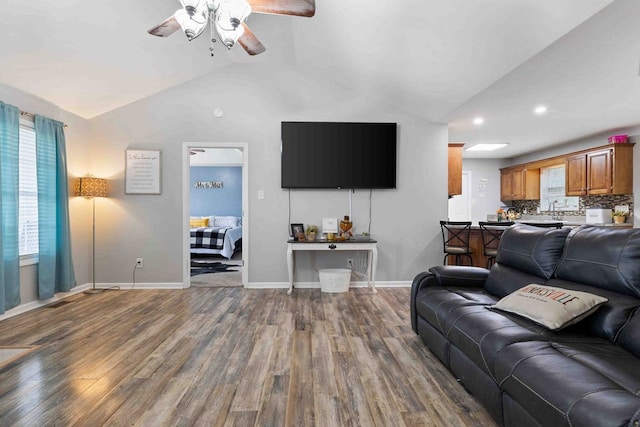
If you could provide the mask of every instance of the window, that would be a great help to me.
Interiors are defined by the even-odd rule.
[[[19,252],[22,265],[33,263],[37,262],[38,250],[38,206],[37,183],[36,154],[36,137],[33,123],[22,119],[20,121],[19,166]]]
[[[541,168],[540,183],[540,211],[552,211],[555,203],[555,211],[575,211],[579,210],[579,197],[569,197],[565,195],[565,165],[559,165],[545,168]]]

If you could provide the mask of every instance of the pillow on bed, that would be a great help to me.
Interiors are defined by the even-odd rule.
[[[190,219],[190,228],[199,228],[208,227],[209,225],[209,219],[207,218],[193,219],[194,218]]]
[[[214,216],[213,227],[236,227],[238,224],[238,217],[232,216]]]

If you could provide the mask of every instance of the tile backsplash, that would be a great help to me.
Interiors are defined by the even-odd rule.
[[[586,208],[596,207],[600,207],[613,209],[617,205],[629,205],[630,211],[633,211],[633,194],[627,195],[608,195],[586,196],[579,198],[579,210],[575,211],[561,211],[561,216],[586,216]],[[513,201],[512,206],[518,209],[522,212],[526,211],[528,215],[536,215],[537,210],[540,206],[540,200],[520,200],[518,201]],[[541,210],[539,215],[551,215],[552,213],[547,210]]]

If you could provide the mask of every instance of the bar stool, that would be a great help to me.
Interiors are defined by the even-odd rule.
[[[445,255],[442,263],[446,265],[448,256],[455,256],[455,265],[461,265],[460,261],[462,257],[468,257],[469,261],[469,265],[473,265],[472,255],[472,250],[469,245],[471,226],[471,222],[461,221],[440,221],[441,230],[443,239],[443,248]]]
[[[501,237],[505,229],[514,224],[513,222],[479,222],[480,231],[483,244],[483,252],[485,257],[488,257],[486,267],[489,270],[495,262]]]

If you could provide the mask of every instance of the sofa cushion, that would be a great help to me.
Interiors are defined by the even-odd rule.
[[[553,279],[548,281],[547,285],[573,290],[581,291],[599,295],[608,299],[606,303],[602,304],[595,312],[574,327],[581,330],[585,334],[597,336],[623,346],[629,351],[640,356],[640,339],[635,341],[631,340],[621,341],[622,336],[629,337],[635,334],[640,338],[640,324],[640,320],[633,322],[634,314],[640,316],[640,298],[638,298],[604,289],[564,280]]]
[[[552,229],[530,226],[523,224],[516,224],[505,230],[502,235],[496,261],[486,281],[485,288],[493,294],[502,297],[513,292],[526,284],[540,282],[552,277],[563,251],[566,237],[570,229]],[[506,269],[501,267],[511,267]]]
[[[517,316],[489,310],[487,306],[467,306],[459,307],[454,311],[450,312],[443,325],[444,333],[451,344],[459,349],[481,369],[493,377],[493,363],[495,358],[504,347],[510,344],[522,341],[537,341],[552,338],[552,332],[538,325]]]
[[[629,229],[597,227],[586,225],[572,230],[566,240],[564,251],[558,265],[556,273],[557,278],[581,283],[633,296],[640,297],[640,229]]]
[[[640,416],[640,398],[637,394],[640,390],[640,360],[621,348],[605,341],[598,343],[564,343],[531,341],[516,343],[505,347],[495,361],[495,376],[502,390],[516,401],[542,425],[565,426],[592,425],[611,426],[632,425]]]
[[[576,323],[595,311],[602,303],[607,302],[606,298],[590,293],[536,284],[529,284],[506,296],[491,307],[519,315],[529,319],[551,330],[558,330],[572,324]]]
[[[640,358],[640,308],[633,311],[629,319],[620,330],[617,337],[617,343],[635,355],[635,356]]]
[[[431,287],[419,290],[416,300],[416,310],[418,315],[424,319],[441,333],[445,334],[444,323],[451,312],[461,307],[470,305],[475,306],[494,305],[498,300],[481,289]]]

